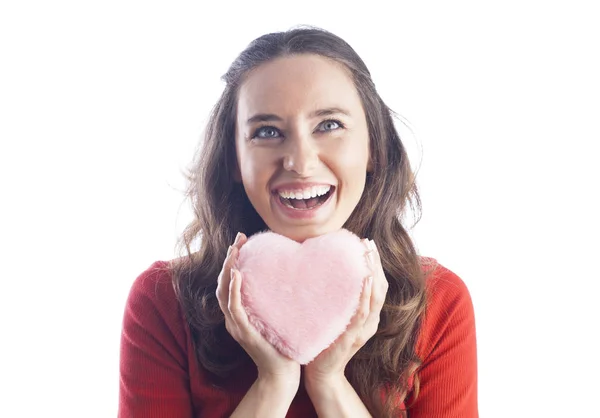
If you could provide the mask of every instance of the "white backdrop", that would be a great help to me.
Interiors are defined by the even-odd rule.
[[[0,228],[2,270],[0,294],[0,417],[115,417],[117,407],[119,339],[124,304],[132,281],[156,259],[172,259],[175,240],[190,214],[182,199],[182,169],[189,163],[210,109],[223,87],[219,79],[236,55],[256,36],[302,23],[319,25],[345,38],[365,60],[385,101],[412,124],[416,136],[405,136],[419,174],[425,214],[413,234],[422,254],[434,257],[461,276],[470,289],[475,305],[478,336],[480,412],[482,417],[600,417],[596,401],[600,390],[598,272],[598,154],[600,102],[600,16],[591,1],[510,1],[394,2],[393,8],[375,0],[355,5],[340,1],[266,2],[220,2],[209,7],[202,2],[114,1],[94,2],[72,1],[36,2],[4,1],[0,6],[0,176],[2,198]]]

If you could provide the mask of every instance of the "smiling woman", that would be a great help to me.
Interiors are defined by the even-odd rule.
[[[262,65],[247,76],[239,90],[236,126],[236,150],[239,175],[249,200],[270,230],[300,241],[342,228],[360,199],[365,185],[369,155],[369,136],[365,112],[349,71],[332,59],[313,54],[300,54],[280,57]],[[318,190],[326,198],[316,199]]]
[[[157,262],[135,280],[126,306],[121,345],[120,417],[245,417],[249,416],[288,417],[477,417],[477,372],[474,318],[470,294],[459,277],[429,258],[419,257],[401,220],[407,207],[418,213],[421,204],[405,149],[393,123],[392,114],[378,94],[365,63],[345,41],[323,29],[303,28],[261,36],[239,55],[225,75],[226,87],[210,118],[202,147],[190,172],[188,193],[196,216],[181,238],[185,256],[172,262]],[[250,237],[266,230],[296,245],[338,233],[342,228],[363,239],[363,253],[358,256],[371,272],[364,280],[356,311],[344,332],[314,359],[302,366],[267,342],[265,335],[251,324],[243,300],[243,276],[238,269],[238,256]],[[191,243],[201,238],[199,252],[191,251]],[[283,275],[281,267],[272,262],[272,271]],[[331,305],[341,295],[332,288]],[[305,317],[318,318],[320,312],[305,312]]]

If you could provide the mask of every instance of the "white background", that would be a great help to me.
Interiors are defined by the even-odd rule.
[[[175,239],[189,218],[188,206],[182,203],[183,170],[191,159],[209,111],[223,87],[219,79],[235,56],[256,36],[306,22],[323,27],[345,38],[365,60],[385,101],[410,122],[416,135],[405,137],[417,167],[425,214],[413,233],[421,253],[435,258],[464,278],[474,299],[478,334],[480,411],[482,417],[600,417],[597,405],[600,370],[598,334],[599,229],[598,156],[600,101],[600,16],[592,1],[502,1],[394,2],[394,9],[376,0],[353,5],[345,1],[259,2],[220,2],[209,7],[200,2],[70,1],[37,2],[5,0],[0,7],[0,237],[2,268],[0,294],[0,417],[107,417],[116,415],[118,388],[118,352],[123,308],[132,280],[155,260],[173,258]]]

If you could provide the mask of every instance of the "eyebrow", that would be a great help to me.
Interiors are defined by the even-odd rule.
[[[319,109],[313,112],[309,116],[309,118],[328,116],[335,114],[343,114],[350,117],[350,112],[344,109],[336,107],[331,107],[329,108]],[[247,124],[250,124],[258,122],[277,121],[282,121],[282,118],[274,114],[256,114],[247,120]]]

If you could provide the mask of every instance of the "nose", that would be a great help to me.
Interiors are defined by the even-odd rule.
[[[319,158],[318,150],[310,137],[305,135],[298,135],[294,137],[289,137],[283,160],[283,166],[285,170],[294,172],[301,176],[306,177],[311,175],[318,166]]]

